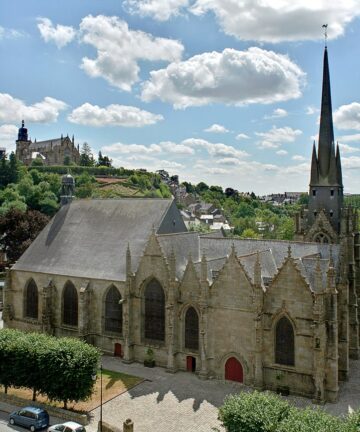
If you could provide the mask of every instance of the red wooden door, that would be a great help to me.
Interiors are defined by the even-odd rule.
[[[196,368],[196,360],[195,358],[191,356],[187,356],[186,359],[186,367],[187,371],[194,372],[195,372]]]
[[[225,368],[225,379],[228,380],[236,381],[242,383],[243,381],[243,369],[241,364],[236,358],[232,357],[226,361]]]
[[[122,347],[120,343],[115,343],[114,352],[114,356],[121,357],[122,357]]]

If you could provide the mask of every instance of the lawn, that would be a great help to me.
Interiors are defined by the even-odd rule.
[[[144,380],[141,378],[104,369],[102,371],[102,399],[104,403],[121,394]],[[94,387],[94,391],[91,398],[86,401],[81,401],[77,403],[68,403],[68,409],[83,412],[88,412],[100,406],[100,371],[98,371],[97,379]],[[8,394],[32,401],[32,390],[22,388],[18,389],[12,388],[8,388]],[[49,405],[62,408],[64,403],[58,402],[50,401],[45,397],[39,394],[36,399],[39,402]],[[4,392],[4,388],[0,385],[0,391]]]

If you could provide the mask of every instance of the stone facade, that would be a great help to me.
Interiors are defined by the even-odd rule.
[[[69,136],[43,141],[36,141],[32,142],[28,137],[28,131],[23,122],[22,121],[22,126],[19,130],[18,137],[16,141],[16,157],[26,165],[30,165],[34,159],[38,159],[42,161],[44,165],[63,165],[67,158],[69,163],[73,162],[74,163],[79,164],[80,158],[79,145],[75,146],[74,135],[71,140]]]

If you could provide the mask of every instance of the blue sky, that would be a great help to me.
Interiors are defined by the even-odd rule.
[[[322,24],[328,23],[328,44],[335,130],[335,135],[341,146],[345,192],[359,193],[360,167],[360,93],[359,80],[360,0],[343,0],[338,2],[293,0],[88,0],[1,0],[0,5],[0,145],[13,151],[18,127],[24,117],[31,139],[44,140],[74,133],[76,143],[88,142],[96,155],[100,150],[112,158],[115,166],[167,170],[172,174],[179,174],[181,180],[233,187],[241,191],[254,191],[258,194],[307,190],[312,142],[317,139],[321,88],[324,41]]]

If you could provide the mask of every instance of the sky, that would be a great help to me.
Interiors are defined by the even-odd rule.
[[[359,193],[360,175],[360,0],[178,0],[0,0],[0,146],[14,151],[18,128],[23,118],[32,140],[38,141],[74,135],[76,144],[89,143],[96,158],[99,151],[111,157],[114,165],[128,168],[165,169],[171,174],[178,174],[181,181],[200,182],[234,188],[242,192],[254,191],[258,195],[288,191],[308,191],[312,145],[318,134],[324,45],[324,24],[328,24],[327,31],[335,136],[340,145],[345,193]]]

